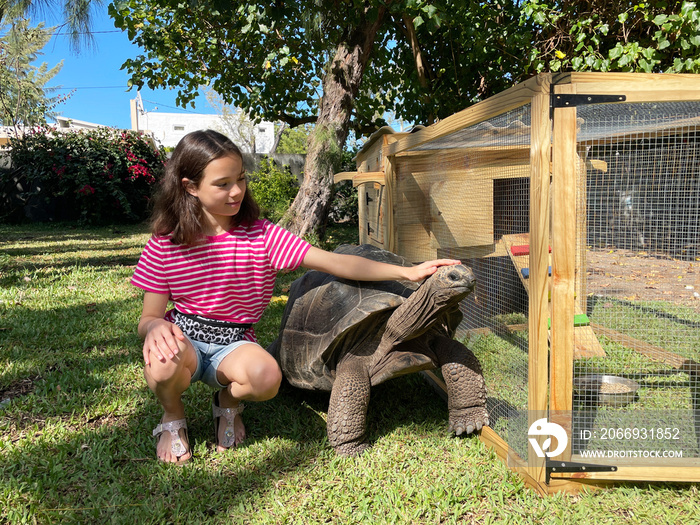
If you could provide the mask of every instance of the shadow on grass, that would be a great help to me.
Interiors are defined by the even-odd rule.
[[[12,250],[0,250],[0,285],[5,287],[26,285],[23,279],[28,273],[42,272],[47,271],[60,274],[66,269],[71,269],[75,267],[89,267],[102,271],[112,270],[119,267],[134,267],[139,259],[141,246],[127,245],[118,248],[112,247],[78,245],[61,247],[61,249],[47,248]],[[32,257],[39,257],[45,255],[53,258],[58,254],[64,254],[60,260],[50,260],[42,261]],[[3,262],[2,258],[5,254],[14,258],[13,263]],[[89,252],[95,252],[94,256]],[[66,254],[74,254],[70,256]]]
[[[89,404],[96,402],[88,395],[98,388],[108,390],[116,385],[92,380],[54,401],[54,417],[36,406],[36,393],[20,400],[8,416],[21,419],[31,407],[31,417],[44,421],[43,425],[27,425],[10,438],[14,443],[0,457],[0,468],[5,489],[21,492],[24,505],[15,509],[15,516],[35,517],[40,521],[83,521],[93,519],[108,520],[117,512],[121,520],[132,519],[139,523],[179,522],[185,519],[181,509],[187,509],[187,519],[191,520],[193,510],[203,520],[254,513],[255,502],[270,492],[286,477],[311,466],[319,456],[331,454],[325,436],[325,424],[319,412],[326,412],[328,395],[284,387],[275,399],[265,403],[252,403],[243,415],[249,434],[245,446],[222,455],[213,453],[213,425],[208,411],[209,389],[195,385],[186,395],[191,442],[196,456],[184,467],[160,464],[154,457],[155,443],[150,433],[160,417],[160,411],[144,386],[130,386],[131,393],[127,397],[138,404],[137,408],[121,415],[119,408],[100,414]],[[421,425],[446,424],[435,412],[447,414],[438,396],[417,377],[397,379],[376,387],[369,419],[370,435],[374,439],[408,424],[419,434]],[[110,359],[97,359],[92,368],[98,373],[112,364]],[[66,410],[67,396],[73,397],[71,414]],[[75,406],[80,393],[88,394],[85,400]],[[412,398],[411,392],[424,397],[423,402]],[[74,414],[89,415],[78,423]],[[58,414],[65,411],[65,419]]]
[[[447,405],[442,398],[425,379],[422,375],[417,373],[397,377],[371,388],[367,417],[367,433],[370,445],[395,432],[403,432],[412,433],[417,440],[423,434],[437,430],[447,435],[449,426]],[[301,390],[284,382],[279,395],[298,400],[315,414],[321,413],[326,414],[331,393]],[[312,424],[320,426],[326,447],[330,446],[325,439],[326,431],[325,421],[320,418]],[[472,436],[461,436],[467,438]]]
[[[0,224],[0,234],[2,234],[2,241],[9,242],[24,241],[59,242],[72,239],[80,240],[93,239],[105,239],[111,236],[118,237],[122,235],[131,235],[148,232],[148,225],[144,223],[109,225],[98,227],[82,226],[76,223],[62,222],[60,223],[28,223],[17,225]]]
[[[191,418],[190,437],[196,456],[184,467],[161,464],[155,458],[155,443],[150,433],[161,415],[153,404],[145,403],[127,416],[107,413],[103,418],[91,418],[77,430],[67,433],[62,425],[50,421],[42,430],[27,433],[30,439],[19,438],[19,442],[0,457],[0,469],[5,490],[17,490],[25,506],[13,509],[17,518],[35,517],[41,522],[77,521],[86,522],[92,518],[110,521],[116,512],[125,523],[128,516],[134,517],[132,523],[170,523],[192,519],[192,510],[203,517],[236,513],[245,514],[254,508],[255,500],[274,488],[274,484],[285,474],[313,460],[318,454],[317,448],[289,440],[277,440],[271,445],[253,432],[245,447],[222,455],[214,454],[201,435],[204,429],[199,414]],[[284,411],[279,409],[274,412],[282,425],[288,424]],[[246,417],[246,425],[250,426],[254,417]],[[212,435],[211,420],[207,417],[208,429]],[[181,514],[180,509],[188,509],[187,516]]]
[[[81,367],[87,362],[97,365],[113,354],[108,360],[111,365],[115,360],[140,358],[139,339],[135,332],[135,321],[138,317],[138,301],[131,299],[95,302],[45,309],[19,303],[0,311],[0,355],[13,364],[0,372],[0,388],[20,378],[16,375],[30,372],[42,376],[46,370],[63,370],[74,366]]]
[[[268,403],[252,403],[243,415],[249,433],[245,446],[225,454],[214,454],[210,390],[202,384],[193,385],[184,396],[188,417],[189,433],[195,456],[185,467],[160,464],[155,458],[155,441],[151,434],[161,415],[161,410],[142,377],[140,351],[120,352],[114,349],[132,340],[127,337],[102,342],[105,352],[93,351],[82,360],[76,353],[66,352],[42,369],[34,381],[34,388],[13,398],[0,414],[0,493],[13,493],[14,502],[0,514],[10,522],[70,522],[111,521],[117,512],[120,522],[143,523],[169,523],[198,518],[189,514],[193,508],[203,517],[249,512],[257,499],[270,490],[284,475],[310,463],[323,449],[325,430],[323,420],[293,395],[281,395]],[[189,509],[187,518],[181,514],[181,509]]]
[[[13,400],[12,405],[0,418],[12,420],[10,433],[3,432],[7,445],[0,456],[1,487],[18,495],[12,516],[19,520],[35,518],[40,521],[82,521],[110,519],[116,511],[121,520],[132,519],[139,523],[179,522],[185,519],[181,509],[187,509],[187,519],[210,518],[254,513],[255,502],[273,490],[286,477],[312,466],[319,456],[335,454],[328,447],[323,416],[327,410],[328,394],[297,390],[285,384],[276,398],[266,403],[250,403],[243,416],[249,435],[243,447],[221,455],[213,452],[213,425],[210,413],[210,390],[202,384],[193,385],[185,395],[190,439],[195,456],[185,467],[160,464],[155,458],[155,441],[150,435],[162,412],[140,377],[141,368],[134,356],[107,355],[83,361],[72,360],[55,370],[46,369],[36,392]],[[418,435],[423,425],[445,425],[447,412],[440,397],[417,375],[398,378],[374,388],[368,421],[371,441],[407,425]],[[120,383],[102,377],[115,367],[125,367],[127,377]],[[85,378],[76,385],[76,376]]]
[[[0,332],[0,359],[13,363],[0,374],[0,388],[11,400],[0,412],[0,493],[10,494],[10,507],[0,515],[11,522],[110,521],[117,512],[120,520],[142,523],[183,522],[182,509],[195,510],[203,520],[254,512],[256,502],[272,491],[284,479],[312,466],[319,456],[334,455],[327,442],[325,418],[329,394],[297,390],[286,384],[275,399],[264,403],[250,403],[243,416],[249,434],[245,446],[225,454],[214,454],[210,390],[200,383],[192,386],[184,396],[188,416],[189,434],[195,456],[184,468],[160,464],[155,458],[155,441],[151,434],[162,413],[142,377],[140,341],[134,332],[132,313],[136,319],[138,303],[129,299],[100,303],[89,314],[83,304],[42,311],[20,306],[4,312],[3,321],[13,329]],[[406,426],[419,435],[422,425],[447,427],[447,411],[443,401],[418,375],[400,377],[372,389],[368,423],[371,442]]]
[[[659,308],[649,306],[618,298],[603,296],[594,296],[589,298],[587,315],[591,316],[597,309],[610,307],[607,305],[616,305],[627,308],[631,311],[636,312],[641,322],[646,318],[643,317],[667,320],[675,324],[695,329],[700,328],[700,321],[693,321],[689,319],[684,319],[673,313],[670,313]],[[697,318],[699,314],[688,307],[681,307],[688,315]],[[675,305],[669,304],[669,308]]]

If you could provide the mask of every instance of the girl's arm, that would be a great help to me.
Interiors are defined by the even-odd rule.
[[[461,261],[450,259],[443,259],[428,261],[414,267],[405,267],[371,260],[358,256],[328,252],[317,248],[311,247],[304,258],[301,265],[306,268],[322,271],[346,279],[368,281],[391,280],[401,280],[420,281],[430,276],[441,266],[459,264]]]
[[[177,340],[184,341],[185,337],[178,326],[165,320],[164,317],[169,299],[169,295],[150,292],[145,292],[144,297],[142,314],[138,326],[138,333],[144,339],[143,352],[145,364],[150,366],[150,356],[154,355],[157,359],[163,362],[174,357],[179,351]]]

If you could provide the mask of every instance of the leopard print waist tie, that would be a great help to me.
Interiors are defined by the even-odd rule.
[[[190,338],[204,343],[226,345],[245,339],[245,333],[253,324],[241,324],[215,320],[195,315],[185,314],[175,309],[168,312],[165,319],[174,323]]]

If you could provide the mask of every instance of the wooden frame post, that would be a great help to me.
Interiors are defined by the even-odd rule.
[[[550,419],[564,428],[568,436],[572,436],[573,382],[575,286],[576,240],[576,183],[577,179],[576,118],[577,111],[575,107],[561,107],[553,109],[552,190],[552,291],[550,385]],[[572,94],[576,92],[576,86],[572,84],[554,86],[554,94]],[[571,456],[571,443],[557,459],[568,461]]]
[[[546,413],[547,405],[548,333],[547,319],[549,314],[548,303],[548,284],[550,212],[550,172],[551,138],[549,76],[542,76],[541,94],[533,96],[531,105],[530,186],[529,240],[530,246],[529,308],[528,323],[529,330],[528,391],[528,428],[537,419]],[[541,484],[545,484],[545,462],[543,458],[538,458],[531,447],[528,456],[528,468],[531,477]]]
[[[395,189],[395,155],[387,156],[384,161],[385,183],[385,197],[384,224],[386,229],[384,241],[386,249],[397,254],[397,237],[395,223],[395,217],[397,210],[393,207],[396,200],[394,195]]]

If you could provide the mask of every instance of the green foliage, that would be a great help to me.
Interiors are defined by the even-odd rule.
[[[573,3],[561,1],[552,2],[528,1],[523,4],[523,21],[533,22],[539,27],[535,44],[532,49],[529,71],[621,71],[683,73],[700,73],[700,10],[695,2],[682,1],[670,2],[651,1],[647,2],[631,2],[622,9],[600,9],[599,2],[590,1]]]
[[[116,26],[127,31],[129,38],[145,50],[143,54],[126,61],[124,66],[131,76],[130,83],[135,86],[147,85],[153,89],[178,87],[178,105],[185,106],[192,101],[202,85],[207,85],[224,96],[226,103],[243,109],[247,114],[269,120],[278,120],[283,113],[295,118],[313,117],[317,104],[317,93],[312,85],[318,86],[324,64],[322,39],[310,33],[299,30],[300,14],[305,11],[298,1],[286,2],[276,5],[265,2],[222,2],[215,0],[204,0],[200,2],[171,2],[167,0],[115,0],[108,8]],[[206,66],[193,68],[194,62]]]
[[[348,40],[353,31],[367,35],[377,30],[365,70],[352,73],[362,75],[362,91],[341,102],[353,106],[351,129],[372,130],[385,124],[381,116],[390,111],[409,122],[425,123],[432,118],[445,117],[469,105],[474,100],[510,86],[524,66],[523,52],[532,37],[525,31],[517,31],[520,14],[519,1],[405,0],[390,2],[355,0],[337,3],[326,0],[292,0],[278,3],[205,0],[198,2],[171,2],[167,0],[114,0],[109,11],[117,26],[127,31],[130,39],[145,51],[124,63],[133,86],[147,85],[152,88],[178,87],[178,104],[190,104],[202,85],[209,85],[230,103],[261,119],[286,122],[292,126],[316,121],[324,77],[337,71],[331,61],[339,44],[362,45]],[[426,59],[427,84],[421,84],[408,26],[415,30],[416,42]],[[207,66],[194,68],[193,63]]]
[[[330,221],[340,223],[348,221],[356,225],[358,222],[358,191],[353,186],[351,180],[345,180],[335,184],[333,190],[334,190],[328,217]]]
[[[147,209],[152,188],[162,173],[165,157],[163,152],[139,133],[108,128],[62,132],[46,127],[34,129],[23,136],[11,140],[11,161],[20,174],[18,181],[7,180],[9,175],[0,180],[0,188],[14,185],[16,191],[12,198],[16,204],[44,211],[44,218],[59,220],[75,220],[85,223],[101,223],[143,220],[147,215]]]
[[[290,172],[280,170],[271,158],[263,157],[260,163],[259,169],[249,175],[248,180],[248,189],[253,195],[260,207],[262,216],[273,222],[277,222],[290,206],[298,191],[298,184],[296,179]]]
[[[282,154],[306,154],[308,137],[313,130],[313,126],[309,124],[294,128],[285,128],[282,133],[277,147],[275,152]]]
[[[61,69],[62,62],[50,69],[45,62],[37,66],[33,64],[42,53],[40,51],[50,39],[54,28],[47,28],[41,23],[35,27],[30,27],[28,19],[18,18],[9,21],[3,20],[0,15],[0,88],[0,124],[15,127],[45,123],[48,116],[53,116],[52,109],[64,99],[59,96],[48,96],[49,89],[44,87]]]
[[[377,64],[392,64],[388,67],[373,66],[366,71],[365,87],[356,104],[362,108],[373,109],[379,116],[390,112],[398,119],[419,124],[430,124],[436,120],[445,118],[477,101],[502,91],[521,79],[527,58],[522,51],[530,47],[532,32],[527,28],[518,28],[521,2],[513,0],[497,1],[432,0],[391,3],[391,30],[387,36],[397,44],[375,49]],[[414,47],[408,37],[410,24],[414,26],[416,44],[425,63],[422,73],[417,66]]]
[[[331,222],[338,223],[348,222],[349,224],[358,225],[358,192],[353,186],[352,181],[346,180],[334,184],[333,189],[333,196],[331,202],[331,206],[328,217]],[[354,158],[357,153],[357,148],[352,151],[344,150],[342,156],[342,163],[340,171],[355,171],[356,168]]]
[[[611,2],[547,0],[351,0],[289,0],[282,2],[204,0],[196,2],[161,0],[114,0],[109,11],[115,22],[144,52],[123,64],[134,87],[178,88],[178,105],[190,104],[203,85],[208,85],[253,118],[284,122],[293,127],[310,122],[318,123],[310,137],[303,197],[322,189],[311,213],[306,202],[301,213],[294,204],[283,220],[284,225],[302,236],[309,230],[322,230],[330,194],[328,187],[350,130],[364,136],[385,125],[384,114],[416,124],[432,124],[539,72],[574,70],[699,72],[700,20],[695,2]]]
[[[72,49],[77,51],[81,48],[81,44],[91,47],[94,43],[94,37],[90,31],[93,18],[93,6],[98,7],[104,5],[102,0],[73,0],[60,2],[53,0],[0,0],[0,17],[18,18],[27,17],[34,19],[44,18],[47,11],[53,11],[53,8],[59,8],[55,12],[60,11],[64,22],[61,26],[62,33],[67,33]]]
[[[375,36],[371,59],[362,73],[362,89],[353,102],[353,130],[375,129],[383,123],[382,116],[389,112],[409,122],[423,123],[445,117],[538,72],[574,70],[700,72],[700,15],[696,2],[637,1],[628,3],[568,2],[561,0],[492,1],[418,0],[331,3],[326,1],[296,0],[271,5],[267,2],[170,2],[166,0],[116,0],[109,9],[117,26],[127,30],[131,39],[147,51],[125,63],[134,85],[155,87],[178,86],[181,104],[189,102],[202,84],[209,84],[249,112],[267,119],[299,123],[315,118],[322,80],[333,68],[328,59],[352,28],[372,18],[381,25]],[[419,49],[426,67],[419,73],[414,52]],[[192,68],[192,63],[207,64],[207,68]],[[410,38],[411,29],[415,34],[414,47]]]

